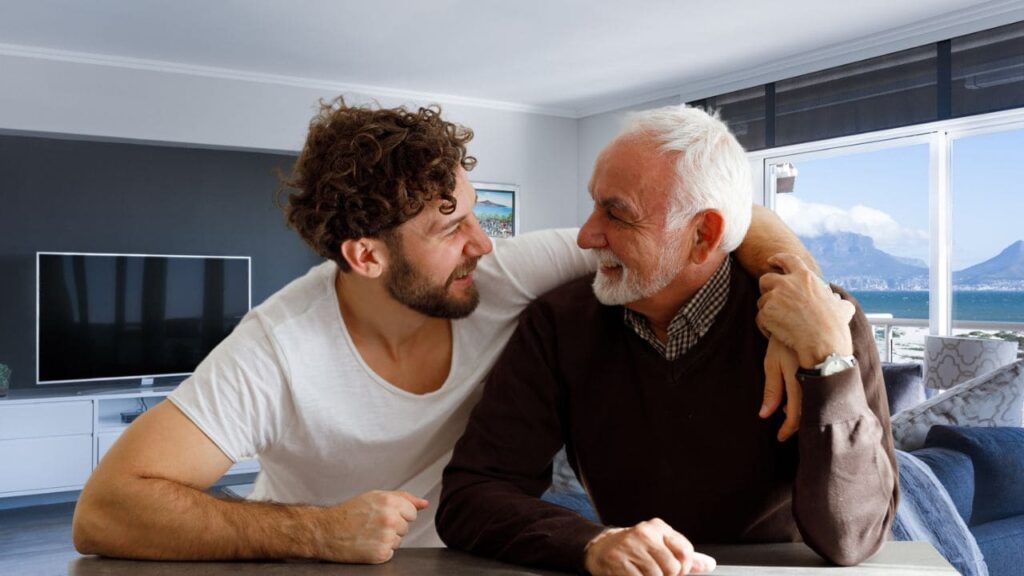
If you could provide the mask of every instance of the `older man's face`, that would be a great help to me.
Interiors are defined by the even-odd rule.
[[[596,250],[601,262],[594,284],[595,296],[606,305],[631,304],[651,297],[665,288],[682,270],[689,247],[685,241],[687,226],[674,231],[666,231],[666,217],[669,211],[669,197],[676,183],[672,156],[662,153],[648,137],[631,136],[617,139],[603,151],[596,164],[590,184],[590,191],[595,203],[594,210],[579,232],[578,243],[581,248]]]

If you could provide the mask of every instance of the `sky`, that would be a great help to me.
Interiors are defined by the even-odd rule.
[[[828,232],[849,231],[871,236],[879,248],[894,255],[928,261],[929,199],[929,151],[926,143],[793,163],[799,171],[793,194],[781,194],[775,201],[779,214],[801,236],[815,236]],[[993,257],[1010,244],[1024,238],[1024,128],[1011,131],[971,136],[954,140],[951,160],[953,211],[953,269],[959,270]]]

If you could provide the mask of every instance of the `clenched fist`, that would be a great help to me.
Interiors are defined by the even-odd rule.
[[[318,539],[313,556],[318,559],[336,562],[377,564],[386,562],[392,558],[394,552],[400,545],[402,537],[408,533],[410,523],[415,521],[418,511],[427,507],[428,502],[407,492],[399,491],[370,491],[328,508],[324,508],[318,516]]]

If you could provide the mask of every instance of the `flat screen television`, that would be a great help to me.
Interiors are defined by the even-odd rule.
[[[74,383],[137,379],[148,385],[157,377],[188,376],[198,364],[238,323],[251,306],[250,257],[102,254],[41,252],[37,254],[37,383],[42,384]]]

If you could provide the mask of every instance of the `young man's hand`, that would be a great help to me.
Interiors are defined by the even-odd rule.
[[[370,491],[323,510],[319,518],[317,550],[311,555],[318,559],[336,562],[377,564],[389,561],[409,530],[409,524],[416,520],[417,512],[427,507],[428,502],[407,492],[399,491]]]
[[[713,558],[695,551],[691,543],[681,534],[659,519],[652,519],[628,528],[611,528],[601,533],[588,543],[585,552],[585,569],[594,576],[617,575],[640,576],[675,576],[696,573],[705,573],[714,570],[716,563]]]
[[[769,263],[781,270],[781,273],[767,273],[760,278],[761,297],[758,302],[757,324],[762,332],[795,350],[800,367],[811,369],[833,352],[843,355],[852,355],[853,347],[849,324],[855,310],[852,304],[837,297],[825,282],[812,272],[802,260],[792,254],[779,254],[769,258]]]

